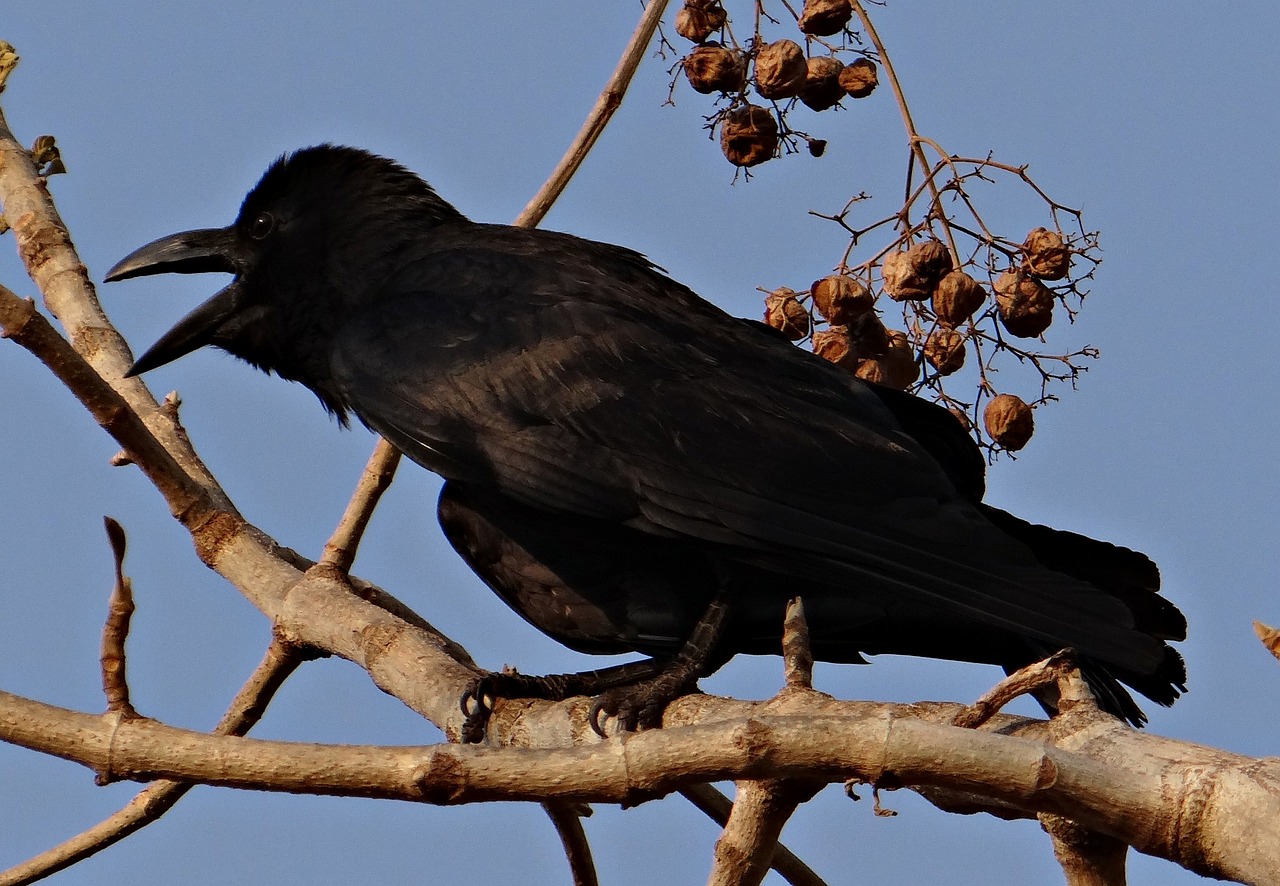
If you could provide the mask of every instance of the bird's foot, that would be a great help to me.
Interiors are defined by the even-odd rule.
[[[616,721],[618,731],[635,731],[659,727],[666,707],[671,701],[697,690],[697,676],[684,667],[671,666],[651,678],[603,692],[595,700],[589,713],[589,722],[593,730],[602,737],[608,737],[605,728],[607,719]]]
[[[658,677],[665,673],[653,659],[647,659],[603,669],[575,673],[535,676],[521,674],[509,668],[501,672],[487,672],[475,678],[463,693],[460,702],[465,718],[462,730],[462,742],[467,743],[483,742],[486,726],[497,699],[538,699],[557,701],[581,695],[594,695]]]
[[[502,672],[488,672],[474,679],[461,696],[460,703],[465,718],[462,730],[462,742],[467,743],[477,743],[483,740],[486,726],[496,700],[500,698],[524,698],[528,699],[561,700],[578,694],[574,679],[577,674],[564,674],[541,676],[524,675],[509,669]]]

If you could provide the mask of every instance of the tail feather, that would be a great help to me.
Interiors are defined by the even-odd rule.
[[[1142,553],[1089,537],[1028,522],[983,503],[982,512],[997,527],[1026,545],[1043,566],[1087,582],[1121,600],[1132,614],[1135,630],[1158,640],[1183,640],[1186,635],[1186,619],[1176,606],[1159,595],[1160,578],[1156,565]],[[1180,653],[1165,645],[1163,658],[1153,672],[1143,673],[1117,667],[1088,658],[1080,661],[1081,673],[1104,709],[1138,727],[1148,720],[1122,683],[1161,705],[1170,706],[1186,689],[1186,668]],[[1046,655],[1057,650],[1043,650]]]

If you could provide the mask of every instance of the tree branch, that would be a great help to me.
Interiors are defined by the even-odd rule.
[[[161,779],[153,782],[113,815],[81,833],[22,863],[0,873],[0,886],[25,886],[73,865],[112,845],[157,820],[178,802],[192,786],[192,782]],[[245,734],[261,717],[275,692],[307,656],[291,645],[275,639],[268,648],[262,661],[232,701],[226,713],[214,729],[214,734],[236,736]]]

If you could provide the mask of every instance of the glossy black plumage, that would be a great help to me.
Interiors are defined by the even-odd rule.
[[[1158,594],[1158,573],[1143,555],[1071,533],[1035,526],[982,503],[984,461],[950,414],[915,397],[869,385],[750,322],[729,317],[628,250],[550,232],[471,223],[400,166],[357,150],[323,146],[281,158],[247,197],[235,226],[157,240],[119,263],[107,279],[164,271],[234,270],[237,278],[140,358],[134,372],[146,371],[209,343],[311,388],[342,420],[353,414],[422,465],[447,479],[438,510],[447,538],[478,574],[527,620],[572,649],[598,653],[636,651],[662,658],[674,655],[717,592],[728,600],[729,618],[712,666],[736,654],[777,652],[786,598],[804,596],[816,657],[855,663],[866,653],[904,653],[1019,667],[1067,646],[1075,650],[1105,707],[1135,723],[1144,719],[1120,681],[1167,705],[1186,679],[1181,660],[1167,644],[1186,632],[1181,613]]]

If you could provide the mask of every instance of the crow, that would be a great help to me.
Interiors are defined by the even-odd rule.
[[[1146,556],[1126,548],[1031,523],[984,503],[985,459],[956,419],[936,404],[867,382],[787,341],[763,324],[732,317],[675,281],[637,252],[561,233],[471,222],[404,166],[356,148],[322,145],[280,156],[246,197],[233,225],[166,236],[134,251],[109,271],[107,281],[161,273],[228,272],[232,282],[186,316],[131,366],[130,375],[145,373],[208,344],[310,389],[344,427],[353,415],[423,467],[444,477],[437,515],[448,541],[485,583],[531,624],[571,649],[586,653],[641,653],[649,658],[604,670],[544,678],[489,673],[464,695],[468,738],[479,739],[493,697],[595,695],[593,727],[613,716],[623,730],[657,726],[666,705],[737,654],[778,653],[786,601],[802,596],[818,660],[862,664],[867,654],[895,653],[998,665],[1008,671],[1069,648],[1104,709],[1136,726],[1147,719],[1122,683],[1165,706],[1186,689],[1184,661],[1166,641],[1185,638],[1185,617],[1159,593],[1159,572]]]

